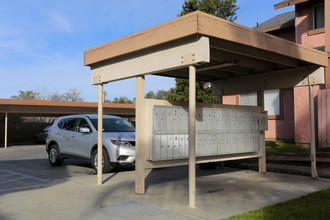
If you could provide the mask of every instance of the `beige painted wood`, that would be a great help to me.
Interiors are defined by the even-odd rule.
[[[103,148],[103,84],[99,84],[98,87],[98,144],[97,148],[98,156],[97,178],[97,181],[98,185],[102,185],[103,180],[102,173],[102,166]]]
[[[265,131],[261,130],[260,133],[260,151],[261,157],[259,157],[259,173],[266,173],[266,157],[265,140]],[[261,108],[263,112],[264,109],[264,92],[263,90],[259,90],[258,92],[257,90],[257,103]]]
[[[259,152],[251,152],[249,153],[230,154],[226,155],[218,155],[203,157],[196,157],[196,164],[213,162],[217,162],[235,160],[247,159],[254,158],[258,158],[262,156]],[[146,160],[145,167],[146,169],[161,168],[169,167],[174,166],[186,165],[189,164],[189,158],[185,158],[181,159],[165,160],[156,161]]]
[[[274,6],[275,11],[276,9],[280,9],[285,7],[297,4],[309,1],[311,0],[291,0],[288,2],[281,2],[275,5]]]
[[[312,66],[308,67],[302,67],[291,69],[280,70],[276,71],[268,72],[264,74],[254,75],[221,80],[219,80],[212,82],[212,95],[232,95],[240,93],[253,91],[257,91],[261,89],[265,90],[287,88],[291,88],[297,85],[305,85],[305,79],[308,75],[313,73],[317,70],[316,77],[313,77],[312,83],[316,85],[317,84],[324,82],[324,78],[320,74],[318,66]]]
[[[5,112],[5,130],[4,145],[5,149],[7,149],[8,139],[8,112]]]
[[[135,179],[135,193],[138,194],[144,194],[145,192],[145,176],[144,172],[145,168],[145,112],[145,100],[144,96],[145,90],[145,80],[144,76],[138,76],[140,77],[136,77],[136,150]]]
[[[220,40],[218,46],[222,43],[232,42],[236,49],[239,49],[235,52],[240,52],[239,47],[242,46],[242,52],[251,51],[248,56],[252,56],[257,53],[259,58],[265,57],[271,61],[277,59],[284,63],[286,59],[292,62],[292,58],[323,66],[327,66],[327,58],[326,54],[280,38],[230,22],[202,12],[197,11],[184,16],[180,17],[154,27],[100,46],[89,50],[85,51],[85,65],[91,66],[96,63],[152,47],[163,44],[189,36],[209,36]],[[227,43],[226,46],[232,46]]]
[[[97,84],[100,82],[92,80],[98,76],[97,78],[103,83],[134,77],[140,75],[152,74],[164,71],[176,69],[199,63],[208,63],[210,60],[210,56],[209,37],[191,37],[154,48],[151,50],[146,50],[138,52],[133,55],[120,58],[107,62],[103,62],[100,64],[91,66],[91,74],[92,84]]]
[[[188,123],[189,143],[189,207],[191,208],[195,208],[196,206],[196,68],[193,66],[189,66],[189,119]]]
[[[312,85],[309,85],[309,103],[310,121],[310,139],[311,153],[310,158],[311,156],[311,174],[312,178],[318,178],[318,176],[316,164],[316,155],[315,132],[315,123],[314,104],[314,89]]]
[[[84,54],[84,64],[89,65],[112,58],[137,51],[154,46],[175,40],[195,34],[196,34],[198,27],[197,28],[198,23],[197,20],[198,18],[197,13],[191,13],[185,16],[182,16],[164,23],[153,27],[119,39],[99,46],[85,51]]]

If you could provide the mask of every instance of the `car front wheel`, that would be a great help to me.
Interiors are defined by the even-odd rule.
[[[57,144],[52,144],[54,145],[50,146],[48,156],[49,161],[52,166],[59,166],[63,163],[63,159],[61,157],[58,146]]]
[[[106,150],[103,150],[102,161],[102,173],[107,173],[112,171],[112,166],[110,164],[109,156]],[[92,165],[97,173],[98,165],[98,155],[97,150],[96,148],[93,152],[93,155],[91,159]]]

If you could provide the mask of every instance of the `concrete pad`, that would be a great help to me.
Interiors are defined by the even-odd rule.
[[[193,209],[188,207],[188,167],[184,166],[158,169],[146,172],[146,195],[138,195],[134,193],[135,171],[117,172],[104,175],[104,183],[101,187],[97,185],[97,175],[90,175],[92,169],[78,164],[69,164],[56,168],[47,165],[43,167],[43,162],[35,160],[37,165],[41,170],[37,171],[29,170],[33,165],[33,160],[20,161],[20,166],[10,166],[10,170],[0,170],[1,181],[30,177],[31,183],[27,182],[27,186],[36,185],[37,189],[14,190],[0,196],[0,219],[12,219],[16,220],[27,219],[142,219],[220,219],[294,198],[319,190],[330,187],[330,179],[317,180],[304,176],[274,173],[260,174],[254,171],[234,169],[230,168],[211,170],[201,170],[197,168],[196,199],[197,208]],[[7,161],[3,159],[0,151],[0,159],[1,167],[6,167]],[[30,166],[23,166],[27,162]],[[44,178],[40,179],[40,172]],[[40,180],[48,180],[44,182]]]

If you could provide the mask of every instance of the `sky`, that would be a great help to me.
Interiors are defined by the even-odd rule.
[[[13,95],[17,95],[19,90],[25,91],[29,90],[46,93],[52,93],[57,92],[62,93],[75,88],[80,92],[84,101],[97,102],[97,86],[91,85],[90,74],[90,68],[83,65],[84,51],[89,49],[126,36],[176,18],[181,11],[184,0],[71,0],[1,0],[0,15],[0,98],[9,98]],[[238,19],[234,22],[248,27],[252,27],[269,19],[279,14],[294,10],[293,6],[277,10],[272,7],[282,0],[237,0],[237,4],[240,8],[237,12]],[[121,81],[104,84],[104,90],[108,94],[107,99],[125,96],[132,100],[135,96],[135,78]],[[174,79],[154,76],[146,76],[145,92],[163,90],[167,90],[175,85]]]

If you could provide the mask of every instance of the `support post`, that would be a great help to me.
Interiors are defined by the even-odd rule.
[[[9,113],[5,112],[5,130],[4,145],[5,149],[7,149],[7,146],[8,142],[7,144],[8,140],[8,114]]]
[[[265,131],[260,131],[260,151],[262,156],[260,157],[259,158],[259,173],[266,173],[266,157],[265,140]],[[257,90],[257,105],[261,107],[261,111],[264,111],[264,92],[263,90],[259,90],[258,92]]]
[[[136,159],[135,172],[136,176],[135,185],[135,193],[138,194],[144,194],[145,192],[145,176],[144,172],[145,168],[145,143],[144,139],[145,129],[145,102],[144,98],[145,88],[145,80],[144,76],[138,76],[136,79]]]
[[[310,143],[311,153],[310,157],[311,163],[311,174],[312,178],[318,178],[317,170],[316,169],[316,158],[315,133],[315,123],[314,104],[314,89],[309,80],[310,77],[308,75],[309,87],[309,101],[310,119]]]
[[[189,66],[189,122],[188,126],[189,134],[189,207],[191,208],[195,208],[196,206],[196,194],[195,196],[196,188],[196,68],[193,66]]]
[[[98,154],[97,175],[97,179],[98,185],[102,185],[103,179],[102,174],[102,170],[103,146],[103,84],[99,84],[98,87],[98,143],[97,150]]]

